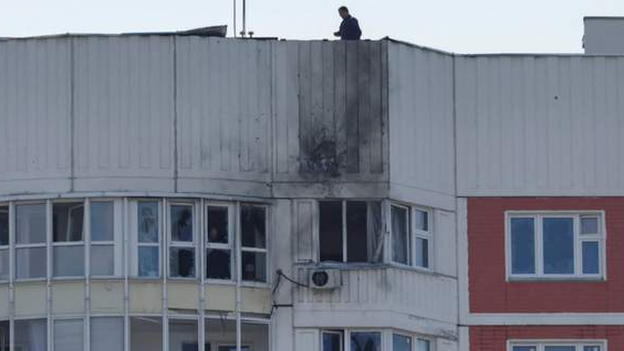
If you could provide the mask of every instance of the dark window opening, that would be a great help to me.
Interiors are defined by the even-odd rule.
[[[343,262],[343,241],[342,202],[338,201],[324,201],[319,203],[320,225],[319,224],[320,248],[320,260],[324,262],[332,261],[337,262]]]

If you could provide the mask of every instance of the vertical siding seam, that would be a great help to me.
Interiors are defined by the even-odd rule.
[[[75,64],[75,39],[71,37],[70,42],[70,117],[70,132],[71,134],[69,138],[70,147],[70,192],[74,192],[75,188],[75,141],[74,139],[76,134],[74,130],[75,126],[75,87],[76,83]]]
[[[172,72],[173,78],[173,163],[174,161],[173,170],[173,174],[174,192],[177,193],[178,191],[179,174],[178,157],[178,124],[177,126],[178,118],[178,107],[177,103],[178,99],[177,92],[178,85],[177,76],[177,37],[173,37],[173,46],[172,50],[173,58],[172,62],[173,68]]]

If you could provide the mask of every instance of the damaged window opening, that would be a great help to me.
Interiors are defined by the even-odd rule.
[[[36,204],[24,204],[16,206],[16,253],[15,251],[16,261],[15,273],[17,279],[38,279],[45,278],[47,274],[46,225],[46,203],[38,203]]]
[[[381,203],[377,201],[319,201],[319,232],[320,262],[374,263],[382,262],[383,256],[383,234],[381,228]]]
[[[232,278],[232,246],[230,220],[230,207],[226,205],[221,206],[215,205],[208,205],[206,209],[207,226],[206,231],[206,279],[229,280]]]
[[[52,215],[53,231],[53,277],[75,277],[84,276],[84,204],[81,202],[73,202],[69,203],[54,203]]]
[[[9,249],[9,206],[1,206],[0,209],[0,280],[8,280],[10,275],[9,264],[9,256],[10,258]]]
[[[160,276],[160,218],[159,214],[160,208],[160,203],[156,201],[141,201],[137,203],[137,264],[137,275],[140,277],[149,277],[154,278]]]
[[[265,206],[259,205],[242,204],[240,210],[241,232],[241,276],[243,281],[262,282],[267,282],[267,210]]]
[[[178,204],[174,204],[170,206],[170,221],[171,225],[170,232],[170,276],[180,278],[191,278],[195,277],[195,248],[193,215],[194,209],[194,205]]]

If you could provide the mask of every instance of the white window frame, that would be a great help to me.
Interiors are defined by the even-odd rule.
[[[351,334],[356,333],[379,333],[380,335],[381,350],[384,351],[388,344],[388,332],[392,333],[392,331],[381,329],[375,329],[368,328],[364,329],[345,329],[343,337],[344,339],[344,350],[351,350]]]
[[[331,329],[324,329],[320,331],[320,351],[325,351],[323,348],[323,338],[325,334],[334,335],[339,335],[340,337],[340,350],[337,351],[344,351],[345,349],[345,336],[346,332],[345,330]]]
[[[203,209],[203,214],[205,217],[205,227],[203,231],[203,238],[205,247],[202,251],[205,258],[204,260],[205,264],[202,268],[202,273],[208,283],[213,282],[231,282],[236,280],[237,268],[235,264],[236,261],[235,226],[236,221],[235,208],[234,204],[221,202],[207,202]],[[228,244],[218,243],[211,243],[209,240],[209,235],[208,231],[210,227],[208,212],[208,208],[223,208],[227,210],[228,222]],[[207,262],[208,258],[207,251],[211,249],[220,250],[228,250],[230,253],[230,279],[216,279],[207,277]]]
[[[509,340],[507,343],[507,351],[513,351],[513,347],[536,347],[536,351],[545,351],[545,347],[550,346],[568,346],[566,347],[574,346],[576,351],[584,351],[583,348],[587,346],[597,346],[601,347],[601,351],[608,351],[608,346],[606,340],[560,340],[556,339],[550,340]]]
[[[424,207],[414,206],[411,211],[412,215],[411,221],[413,230],[412,247],[412,253],[413,266],[417,269],[427,271],[433,271],[433,251],[434,229],[433,212],[432,210]],[[427,263],[427,267],[416,265],[418,254],[416,247],[417,239],[422,239],[427,240],[427,248],[428,252]],[[423,230],[416,228],[416,215],[419,211],[427,214],[427,230]]]
[[[255,284],[266,285],[270,283],[270,259],[268,251],[270,243],[270,237],[271,229],[269,221],[270,215],[269,210],[269,206],[264,204],[246,203],[240,203],[239,210],[238,234],[237,239],[239,250],[239,257],[238,261],[241,264],[237,268],[237,273],[239,276],[242,284]],[[242,217],[241,215],[243,206],[259,207],[264,209],[265,217],[265,248],[245,247],[243,246],[242,233]],[[242,271],[243,267],[242,262],[243,252],[265,253],[265,276],[266,278],[264,282],[253,280],[245,280]]]
[[[86,267],[88,256],[86,253],[87,241],[87,230],[86,226],[88,222],[87,215],[87,205],[85,200],[81,199],[67,199],[69,200],[54,201],[52,204],[51,216],[50,221],[54,227],[54,206],[57,204],[75,204],[75,206],[69,208],[67,216],[67,220],[66,237],[71,233],[71,213],[81,206],[79,204],[80,202],[83,209],[83,218],[82,241],[76,241],[54,242],[54,228],[52,228],[52,249],[51,247],[52,277],[53,280],[62,280],[83,279],[87,273]],[[62,247],[82,247],[83,251],[83,274],[78,276],[73,276],[55,275],[54,270],[55,260],[54,262],[55,249]]]
[[[164,263],[163,256],[163,228],[164,224],[163,217],[164,207],[162,199],[155,199],[146,198],[142,199],[130,199],[130,229],[129,231],[131,239],[131,265],[130,276],[133,278],[151,280],[160,280],[163,276],[163,267]],[[158,207],[158,243],[143,243],[139,242],[138,222],[138,205],[145,202],[150,203],[150,202],[157,203]],[[143,276],[139,276],[139,249],[142,247],[156,247],[158,254],[158,275],[154,277]]]
[[[14,233],[13,238],[11,238],[14,248],[12,270],[11,274],[13,275],[15,281],[25,282],[32,281],[38,281],[47,280],[52,274],[51,262],[53,261],[52,250],[48,248],[48,242],[52,242],[51,233],[51,217],[52,205],[49,200],[45,200],[41,201],[29,201],[19,202],[12,206],[14,212],[10,214],[10,221],[13,221],[14,225]],[[41,243],[29,244],[19,244],[17,237],[17,219],[18,207],[22,205],[43,205],[45,209],[46,224],[44,236],[47,240]],[[43,277],[33,278],[19,278],[17,273],[18,261],[17,252],[21,249],[35,249],[38,248],[43,248],[46,252],[45,268],[46,273]]]
[[[412,212],[412,208],[409,206],[396,203],[390,203],[390,207],[388,219],[388,227],[391,233],[390,238],[390,260],[393,264],[401,266],[410,267],[415,266],[415,256],[414,258],[415,249],[414,236],[411,234],[415,232],[412,227],[413,217]],[[395,236],[393,230],[393,219],[392,215],[393,207],[405,210],[406,218],[406,229],[405,227],[407,238],[407,264],[400,262],[394,260],[394,238]]]
[[[85,207],[85,215],[88,220],[85,224],[86,233],[85,237],[87,241],[87,252],[85,259],[89,268],[88,272],[90,279],[103,279],[119,277],[122,275],[123,258],[122,239],[122,220],[123,216],[122,201],[118,199],[102,198],[89,198]],[[113,241],[93,241],[91,230],[91,216],[92,204],[96,203],[111,203],[113,207]],[[92,253],[91,249],[95,246],[106,247],[113,247],[113,258],[114,260],[113,275],[93,275],[90,268],[92,263],[90,261]]]
[[[200,229],[197,214],[197,207],[195,201],[172,200],[167,202],[167,222],[168,224],[167,229],[168,237],[167,244],[168,266],[167,264],[168,279],[175,280],[197,280],[199,276],[198,264],[200,256],[198,256],[197,239],[197,234]],[[173,240],[173,233],[171,229],[172,219],[171,214],[171,210],[173,206],[190,207],[193,218],[192,219],[192,242],[176,241]],[[184,277],[173,276],[171,269],[171,261],[170,257],[172,249],[192,249],[194,253],[194,266],[195,264],[194,272],[195,272],[194,276]]]
[[[588,211],[505,211],[505,251],[506,273],[507,281],[514,280],[606,280],[606,242],[607,238],[606,227],[606,217],[604,211]],[[574,231],[574,274],[544,274],[543,246],[543,218],[572,218]],[[512,274],[511,222],[512,218],[532,218],[534,221],[535,249],[535,274]],[[582,274],[582,243],[587,241],[599,243],[599,274]],[[580,235],[580,219],[584,217],[598,217],[600,233],[591,235],[584,234]]]

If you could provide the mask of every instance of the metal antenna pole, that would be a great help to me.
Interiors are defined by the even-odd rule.
[[[233,0],[233,33],[235,39],[238,36],[237,31],[237,0]]]
[[[245,37],[246,37],[247,33],[247,9],[246,0],[242,0],[243,2],[243,17],[242,22],[243,20],[243,25],[242,36]]]

